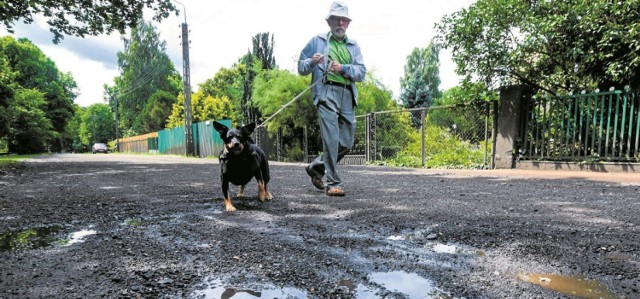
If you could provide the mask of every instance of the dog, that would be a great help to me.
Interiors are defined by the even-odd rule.
[[[264,202],[273,198],[268,189],[268,184],[270,180],[269,166],[267,158],[263,150],[253,142],[250,136],[256,128],[255,122],[235,129],[231,129],[215,120],[213,123],[215,129],[219,134],[224,143],[224,147],[221,152],[219,158],[221,169],[222,192],[223,192],[225,208],[227,212],[232,212],[236,210],[232,203],[229,193],[229,182],[241,188],[236,196],[244,196],[244,191],[245,185],[255,177],[257,181],[260,201]]]

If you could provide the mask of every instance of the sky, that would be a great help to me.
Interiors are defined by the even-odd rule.
[[[296,72],[299,53],[312,36],[328,32],[329,28],[325,20],[332,0],[183,0],[177,6],[181,11],[179,16],[173,15],[159,23],[154,23],[167,46],[166,50],[176,69],[183,75],[181,36],[181,24],[186,21],[190,30],[189,41],[190,70],[192,90],[197,92],[199,84],[212,77],[222,68],[230,68],[238,59],[252,49],[252,37],[259,33],[268,32],[274,36],[274,57],[279,68]],[[468,7],[474,0],[401,0],[391,1],[369,0],[342,0],[347,4],[352,21],[347,31],[347,36],[357,41],[361,48],[367,70],[373,73],[398,99],[400,90],[400,79],[403,75],[407,56],[417,47],[425,48],[436,34],[434,26],[444,16]],[[97,103],[103,103],[103,84],[113,85],[113,78],[118,76],[117,53],[125,50],[119,33],[81,38],[67,36],[58,46],[52,43],[53,36],[41,17],[33,24],[16,23],[14,37],[26,37],[36,44],[45,54],[55,62],[59,70],[71,73],[79,87],[76,103],[84,107]],[[454,72],[455,67],[448,50],[442,49],[440,55],[441,90],[445,90],[458,84],[460,78]],[[0,25],[0,36],[11,35]]]

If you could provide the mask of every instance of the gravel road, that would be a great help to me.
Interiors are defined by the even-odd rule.
[[[573,172],[423,170],[369,166],[341,166],[346,197],[330,198],[312,186],[300,163],[270,163],[272,202],[260,203],[255,180],[246,187],[246,197],[233,199],[238,211],[230,213],[224,211],[219,178],[219,166],[216,160],[165,156],[110,154],[60,154],[32,158],[18,168],[0,172],[0,298],[452,298],[640,298],[640,175]]]

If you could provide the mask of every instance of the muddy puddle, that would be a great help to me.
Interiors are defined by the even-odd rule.
[[[98,233],[94,230],[80,230],[67,235],[63,233],[65,227],[58,225],[54,225],[50,226],[29,228],[18,231],[11,231],[0,233],[0,251],[34,250],[51,246],[67,246],[84,241],[85,237]]]
[[[207,283],[206,289],[194,291],[193,295],[198,298],[213,299],[227,299],[234,298],[232,299],[279,298],[307,298],[307,293],[305,291],[293,288],[278,288],[272,285],[266,285],[249,288],[236,288],[225,286],[220,279],[216,279]]]
[[[593,299],[614,299],[615,297],[608,289],[606,285],[598,281],[579,276],[568,276],[549,274],[518,273],[516,277],[520,280],[541,286],[545,288],[553,290],[566,295],[574,296],[578,298]]]

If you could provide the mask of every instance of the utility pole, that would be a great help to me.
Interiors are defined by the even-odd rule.
[[[183,63],[184,91],[184,109],[185,111],[184,116],[185,120],[186,156],[195,156],[194,149],[192,121],[191,103],[190,80],[190,73],[189,50],[189,40],[188,35],[189,31],[186,19],[186,7],[180,2],[173,0],[175,2],[183,6],[183,12],[185,17],[185,21],[182,25],[182,35]]]
[[[115,127],[116,145],[116,152],[119,152],[119,128],[118,109],[118,98],[117,91],[118,90],[114,91],[112,95],[115,102],[115,111],[114,115],[115,121]]]

